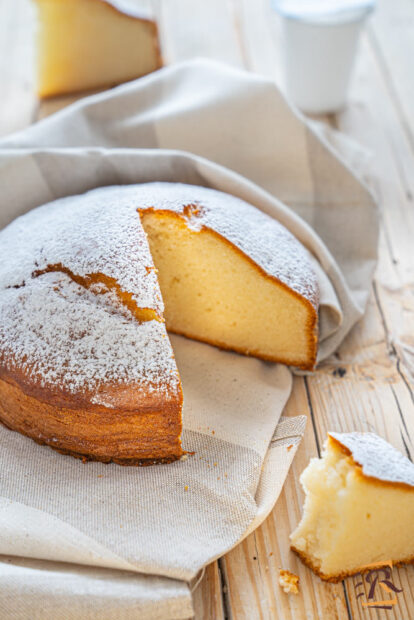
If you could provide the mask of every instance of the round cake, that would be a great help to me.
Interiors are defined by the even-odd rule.
[[[315,367],[317,348],[318,282],[307,251],[280,223],[238,198],[204,187],[166,183],[152,183],[138,185],[100,188],[84,194],[57,200],[21,216],[0,233],[0,420],[8,427],[60,451],[86,459],[125,464],[146,464],[172,461],[181,457],[182,388],[167,330],[229,350],[307,369]]]

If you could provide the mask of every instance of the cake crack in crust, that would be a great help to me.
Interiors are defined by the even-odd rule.
[[[317,346],[318,283],[306,249],[279,223],[239,198],[206,188],[170,183],[151,183],[139,185],[101,188],[82,195],[63,198],[33,210],[11,223],[0,235],[0,419],[4,424],[56,449],[89,459],[126,463],[170,461],[181,457],[181,430],[182,388],[167,330],[247,355],[309,369],[315,366]]]
[[[47,273],[57,272],[66,274],[76,283],[96,294],[100,294],[110,291],[114,291],[121,304],[128,308],[139,323],[152,320],[163,322],[164,318],[153,309],[138,307],[132,293],[122,290],[115,278],[109,277],[102,273],[90,273],[82,277],[75,274],[61,264],[55,265],[48,265],[47,269],[34,271],[31,276],[35,278]],[[147,272],[152,269],[148,266]],[[98,288],[100,284],[103,288]]]

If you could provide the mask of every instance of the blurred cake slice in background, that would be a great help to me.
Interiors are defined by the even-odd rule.
[[[162,66],[156,22],[148,17],[143,9],[138,9],[137,5],[124,0],[35,0],[38,7],[38,93],[40,97],[48,97],[68,93],[110,86],[134,79],[157,69]]]
[[[336,582],[347,576],[360,572],[369,565],[387,562],[394,564],[414,562],[414,464],[384,440],[373,433],[330,433],[321,459],[312,459],[300,478],[306,494],[302,520],[291,536],[291,547],[312,570],[325,580]]]

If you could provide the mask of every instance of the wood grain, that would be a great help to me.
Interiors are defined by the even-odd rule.
[[[393,570],[394,583],[404,589],[398,596],[398,605],[391,611],[365,610],[356,596],[357,577],[348,579],[342,584],[326,584],[312,574],[289,550],[288,536],[299,520],[303,499],[299,476],[311,457],[319,455],[327,430],[375,430],[413,458],[414,452],[414,265],[412,254],[414,231],[414,84],[412,64],[414,55],[414,6],[411,0],[380,0],[378,9],[363,39],[347,108],[340,114],[324,119],[357,140],[371,152],[369,165],[375,172],[374,188],[380,205],[382,224],[379,263],[366,315],[352,331],[337,353],[308,378],[295,378],[293,391],[285,415],[307,414],[308,418],[306,433],[277,504],[263,525],[223,558],[207,567],[203,578],[193,594],[197,619],[265,619],[300,620],[304,618],[405,620],[414,616],[414,566]],[[266,0],[152,0],[160,24],[164,57],[168,63],[201,55],[260,73],[277,81],[283,88],[281,30]],[[0,76],[4,95],[0,101],[0,135],[22,128],[37,118],[42,118],[73,102],[79,97],[63,97],[38,104],[33,91],[33,8],[28,0],[0,0]],[[285,595],[278,584],[279,570],[282,566],[300,575],[300,596]]]
[[[196,618],[201,618],[205,620],[224,620],[225,616],[222,588],[222,577],[218,562],[214,562],[207,566],[199,585],[194,589],[193,598],[194,609]]]
[[[308,394],[304,378],[295,377],[292,394],[284,411],[284,415],[293,416],[305,413],[309,418],[304,438],[299,448],[279,499],[274,509],[263,525],[221,560],[228,591],[229,606],[235,618],[245,620],[279,618],[286,620],[309,618],[343,619],[347,617],[347,603],[342,584],[333,585],[324,583],[303,565],[289,549],[289,534],[299,522],[303,500],[303,492],[299,482],[299,477],[311,457],[317,456],[319,447],[313,429]],[[280,568],[291,570],[300,577],[300,596],[284,594],[278,583]]]

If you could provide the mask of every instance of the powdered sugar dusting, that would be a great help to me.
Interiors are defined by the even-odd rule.
[[[179,380],[171,346],[163,323],[154,320],[139,324],[127,308],[121,306],[115,294],[99,284],[99,292],[86,289],[75,283],[68,275],[54,272],[45,274],[30,280],[21,288],[10,288],[2,291],[0,307],[0,349],[8,367],[21,369],[28,380],[35,380],[41,387],[52,388],[57,385],[70,392],[86,391],[93,394],[90,401],[111,407],[114,403],[110,396],[100,394],[102,387],[113,384],[140,387],[149,392],[156,390],[177,390]]]
[[[83,195],[58,200],[32,211],[16,220],[0,233],[0,289],[25,282],[37,271],[42,271],[53,265],[62,265],[76,275],[84,277],[89,274],[100,273],[115,279],[123,291],[132,293],[133,299],[139,307],[150,308],[161,314],[163,310],[162,300],[145,233],[140,223],[136,210],[138,206],[136,193],[129,188],[110,187],[93,191]]]
[[[183,184],[161,183],[135,185],[99,188],[82,195],[61,199],[34,210],[10,224],[0,235],[0,288],[24,282],[35,270],[43,270],[49,265],[62,264],[73,273],[83,277],[92,273],[102,273],[115,279],[123,290],[131,293],[138,306],[152,308],[162,314],[163,307],[155,271],[144,231],[137,216],[137,208],[167,209],[182,214],[191,228],[209,227],[228,239],[267,272],[310,301],[316,308],[318,303],[318,283],[306,250],[289,231],[274,219],[236,197],[211,189]]]
[[[386,482],[403,483],[414,487],[414,463],[412,462],[382,438],[372,433],[339,433],[331,432],[328,434],[350,451],[354,460],[362,467],[363,473],[367,476]]]
[[[216,231],[235,245],[270,275],[278,279],[296,292],[310,301],[317,310],[319,295],[317,278],[309,258],[308,252],[292,234],[280,223],[251,205],[233,196],[211,189],[181,184],[154,183],[138,186],[138,202],[144,206],[151,206],[160,210],[166,209],[182,214],[190,228],[197,230],[204,226]]]
[[[164,309],[156,273],[145,234],[137,210],[149,208],[171,210],[183,216],[191,228],[209,227],[225,237],[266,271],[317,306],[318,290],[316,278],[306,251],[296,239],[279,223],[243,201],[218,191],[189,185],[164,183],[149,184],[100,188],[82,195],[61,199],[34,210],[16,220],[0,233],[0,360],[5,369],[19,369],[45,387],[58,386],[69,392],[87,391],[92,402],[108,406],[113,405],[113,395],[104,389],[107,384],[144,386],[147,391],[179,389],[179,377],[164,324],[153,320],[140,323],[101,282],[88,289],[76,283],[67,273],[85,279],[95,273],[115,281],[119,290],[130,294],[137,307],[153,309],[160,317]],[[62,268],[62,273],[41,273],[52,267]]]

